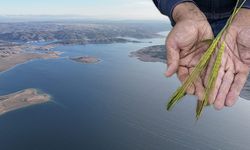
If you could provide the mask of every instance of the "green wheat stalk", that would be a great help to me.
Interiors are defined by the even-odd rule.
[[[223,43],[218,51],[216,59],[212,70],[209,76],[208,84],[206,89],[205,91],[205,95],[202,101],[197,103],[196,113],[196,117],[197,121],[199,119],[204,108],[204,107],[208,105],[208,101],[209,95],[212,91],[215,85],[215,84],[218,74],[222,59],[222,56],[224,52],[225,47],[225,43],[223,41]],[[238,9],[237,7],[239,3],[239,0],[238,0],[235,7],[233,12],[227,23],[222,31],[222,34],[227,29],[232,22],[234,18],[238,12],[239,10],[242,6],[240,6]],[[245,3],[243,2],[241,5],[243,5]]]
[[[213,89],[215,85],[215,82],[217,78],[221,63],[222,59],[222,56],[224,52],[225,48],[225,42],[223,42],[219,50],[218,51],[216,59],[214,65],[210,74],[209,77],[208,83],[205,91],[205,95],[201,103],[202,104],[199,104],[196,110],[197,110],[196,113],[196,118],[199,119],[204,108],[208,103],[208,100],[209,96]]]
[[[215,51],[218,44],[221,39],[223,34],[227,29],[232,22],[232,21],[240,9],[246,1],[246,0],[243,1],[239,7],[237,7],[239,4],[240,0],[237,0],[237,2],[232,14],[224,27],[212,42],[207,50],[203,55],[194,69],[185,81],[182,86],[178,88],[170,98],[170,99],[166,106],[168,111],[169,110],[178,102],[184,97],[186,93],[185,93],[187,89],[200,74],[204,71],[208,64],[209,60],[210,60],[212,55]],[[199,118],[202,112],[203,108],[207,105],[208,97],[208,96],[211,92],[213,90],[213,86],[218,75],[219,69],[221,62],[222,56],[224,52],[225,47],[225,43],[223,41],[222,45],[218,51],[215,64],[214,65],[212,71],[209,76],[209,81],[207,87],[205,91],[205,95],[202,103],[198,102],[196,111],[196,115],[197,119]]]
[[[187,89],[191,84],[200,74],[206,67],[208,63],[208,61],[213,53],[218,43],[220,38],[218,37],[216,37],[213,41],[211,45],[210,45],[208,49],[204,54],[199,61],[198,65],[196,66],[189,76],[185,81],[181,87],[177,89],[175,93],[171,96],[169,103],[167,105],[167,110],[170,110],[177,102],[181,100],[181,98],[185,96],[185,93]]]

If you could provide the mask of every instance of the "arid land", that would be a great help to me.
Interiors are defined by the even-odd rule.
[[[47,102],[50,100],[50,96],[47,94],[38,92],[38,90],[34,89],[24,89],[26,90],[18,91],[18,92],[6,95],[0,96],[0,115],[1,115],[8,112],[21,108],[37,104],[39,104]]]

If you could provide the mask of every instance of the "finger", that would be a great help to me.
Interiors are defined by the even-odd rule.
[[[227,96],[226,99],[225,105],[231,107],[233,104],[234,106],[234,104],[239,96],[241,91],[244,86],[248,76],[248,73],[237,73],[235,77],[233,83]]]
[[[191,95],[194,95],[195,93],[195,87],[193,81],[187,89],[187,93]],[[194,68],[189,68],[188,71],[189,76],[192,72]]]
[[[171,35],[167,38],[166,42],[167,56],[167,64],[168,68],[167,69],[166,76],[169,77],[173,75],[175,73],[176,73],[179,66],[179,61],[180,57],[179,54],[180,50],[178,48],[176,44],[176,42],[171,39]]]
[[[207,68],[205,72],[205,76],[204,81],[205,86],[208,84],[209,76],[211,72],[215,61],[215,57],[217,56],[213,55],[210,60],[208,64]]]
[[[225,73],[224,71],[225,69],[225,65],[227,60],[226,53],[227,52],[225,52],[222,57],[222,59],[218,74],[217,79],[216,77],[215,84],[213,90],[212,90],[208,100],[209,104],[213,104],[214,103],[220,87],[222,82],[222,79]],[[209,77],[211,74],[213,67],[216,57],[216,55],[213,55],[213,56],[210,61],[207,70],[205,78],[205,86],[207,87],[208,82],[209,78]]]
[[[214,103],[214,107],[218,110],[222,109],[224,107],[225,103],[226,97],[230,89],[231,85],[232,84],[234,79],[234,75],[233,71],[229,70],[228,70],[223,77],[221,85],[219,91],[217,95]]]
[[[200,76],[199,76],[195,82],[194,81],[195,90],[195,94],[198,98],[198,100],[202,100],[204,95],[205,88],[204,88],[202,80]]]
[[[193,95],[194,95],[195,91],[195,87],[193,83],[191,83],[189,87],[188,87],[186,91],[188,93],[186,94]]]
[[[210,96],[209,94],[209,99],[208,100],[209,104],[213,104],[215,101],[216,97],[218,93],[218,91],[222,82],[222,79],[225,73],[224,72],[224,68],[220,68],[217,78],[215,82],[215,84],[213,90],[212,89]]]
[[[166,74],[167,77],[169,77],[173,75],[175,73],[176,73],[177,70],[179,66],[179,51],[171,48],[168,48],[167,57],[168,64],[168,68]]]
[[[224,70],[226,70],[226,71],[222,79],[222,82],[219,90],[214,103],[214,107],[218,110],[222,109],[224,107],[225,103],[226,97],[229,91],[234,79],[234,71],[235,73],[234,65],[231,59],[229,58],[228,58],[225,65]]]
[[[181,66],[180,66],[178,70],[177,75],[179,79],[183,84],[184,82],[188,76],[188,68]]]
[[[207,67],[206,71],[205,80],[204,82],[206,86],[208,83],[209,77],[212,70],[217,57],[217,53],[218,49],[217,47],[216,51],[217,52],[212,55]],[[220,69],[225,67],[225,66],[227,59],[227,54],[226,49],[224,53],[225,54],[223,54],[221,62]],[[218,46],[220,47],[220,42]],[[223,70],[224,72],[224,69]]]
[[[181,66],[180,66],[178,70],[177,75],[179,79],[182,83],[183,84],[189,75],[189,73],[188,68]],[[187,92],[186,90],[187,94],[194,94],[194,86],[192,83],[187,90]]]

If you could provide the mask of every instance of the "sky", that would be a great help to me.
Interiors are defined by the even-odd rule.
[[[88,18],[104,19],[133,20],[168,20],[166,16],[161,15],[154,5],[152,0],[0,0],[0,15],[76,15],[82,16]]]

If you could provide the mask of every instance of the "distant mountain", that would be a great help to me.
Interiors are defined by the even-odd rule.
[[[139,39],[159,37],[162,36],[156,33],[158,32],[166,30],[166,23],[143,22],[115,22],[107,22],[101,23],[97,21],[96,23],[70,22],[29,22],[7,23],[0,23],[0,40],[4,41],[17,42],[47,41],[55,41],[65,43],[69,43],[72,41],[76,41],[83,44],[92,43],[98,43],[99,40],[101,43],[105,43],[106,40],[109,44],[113,39],[116,42],[130,41],[125,39],[121,39],[124,37],[130,37]]]

